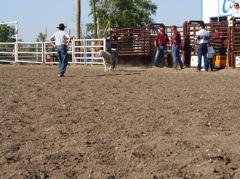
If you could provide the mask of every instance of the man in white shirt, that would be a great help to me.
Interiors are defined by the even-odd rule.
[[[60,77],[64,77],[64,74],[66,70],[68,63],[68,58],[67,47],[71,41],[71,38],[68,33],[63,30],[67,27],[63,25],[65,24],[59,24],[59,31],[55,32],[50,38],[49,41],[51,45],[55,48],[56,48],[57,55],[59,64],[58,65],[59,69],[58,76]],[[54,43],[53,41],[55,41],[55,45]]]
[[[204,58],[204,71],[208,71],[208,61],[207,56],[208,50],[207,48],[210,38],[211,37],[209,32],[205,30],[205,24],[201,23],[199,26],[199,31],[196,32],[195,45],[196,49],[197,47],[198,62],[197,71],[200,71],[201,69],[202,55]]]
[[[239,3],[235,2],[237,3],[234,3],[233,7],[234,7],[232,11],[232,17],[231,15],[230,20],[232,20],[236,17],[240,17],[240,12]]]

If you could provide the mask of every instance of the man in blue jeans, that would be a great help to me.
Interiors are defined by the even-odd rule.
[[[51,45],[55,48],[56,48],[57,55],[59,64],[58,65],[59,70],[58,75],[60,77],[64,77],[64,74],[66,70],[68,63],[68,58],[67,47],[70,43],[71,42],[71,38],[68,33],[63,30],[67,27],[63,25],[65,24],[59,24],[59,31],[55,32],[50,38],[49,41]],[[55,45],[54,43],[53,41],[55,41]]]
[[[114,58],[113,65],[113,69],[115,69],[117,62],[117,58],[118,54],[117,49],[117,44],[118,40],[120,40],[123,36],[123,35],[119,37],[116,36],[111,29],[108,29],[108,33],[105,37],[106,41],[106,51],[110,53],[111,53],[111,54]]]
[[[156,66],[159,56],[161,55],[161,67],[165,67],[166,50],[166,46],[169,41],[167,34],[165,33],[165,29],[166,28],[162,27],[161,26],[160,31],[157,35],[154,42],[155,47],[157,47],[156,53],[153,61],[153,67]]]
[[[179,54],[180,50],[181,39],[181,35],[177,29],[177,28],[174,24],[171,29],[173,33],[171,41],[172,46],[172,50],[173,64],[173,69],[175,70],[179,69],[177,67],[177,63],[179,63],[181,69],[183,69],[183,64]]]
[[[208,71],[208,60],[207,56],[208,50],[207,48],[211,37],[209,32],[205,30],[205,24],[201,23],[199,26],[199,31],[196,32],[195,45],[196,49],[197,47],[198,63],[196,71],[200,71],[201,69],[202,57],[203,55],[204,59],[204,69],[201,70],[203,71]]]

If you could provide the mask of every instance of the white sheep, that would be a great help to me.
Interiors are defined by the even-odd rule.
[[[105,71],[106,73],[107,64],[110,65],[111,70],[113,70],[113,65],[114,57],[109,53],[105,51],[101,50],[99,52],[99,56],[102,57],[103,57],[103,61],[105,66]]]

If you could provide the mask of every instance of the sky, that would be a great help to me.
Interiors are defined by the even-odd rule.
[[[71,36],[75,36],[75,0],[0,0],[0,23],[7,22],[11,22],[18,21],[18,38],[23,40],[25,42],[35,42],[40,32],[41,33],[47,33],[47,38],[49,38],[54,32],[58,30],[56,27],[61,23],[63,23],[67,26],[66,31],[70,33]],[[186,20],[202,20],[201,0],[173,0],[169,1],[165,0],[152,0],[150,1],[158,6],[156,14],[152,16],[153,20],[157,23],[163,23],[167,26],[176,25],[181,27]],[[89,0],[81,0],[81,23],[84,28],[86,23],[93,23],[93,18],[88,16],[90,11]],[[8,24],[11,25],[16,25],[14,24]]]

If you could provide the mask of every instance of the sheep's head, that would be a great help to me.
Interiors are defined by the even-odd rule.
[[[98,54],[100,57],[104,57],[103,56],[104,51],[102,50],[100,50]]]

